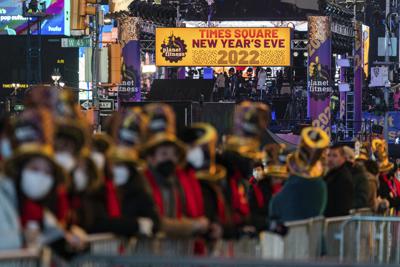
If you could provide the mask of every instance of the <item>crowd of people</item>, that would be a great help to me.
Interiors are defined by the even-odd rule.
[[[213,100],[217,102],[224,101],[241,101],[250,99],[255,100],[266,100],[267,96],[276,95],[281,95],[281,91],[284,79],[282,70],[276,71],[276,77],[272,77],[272,71],[270,68],[266,69],[260,68],[253,70],[253,68],[248,68],[244,74],[242,70],[235,71],[235,68],[230,68],[228,72],[220,73],[217,74],[215,80],[213,94]],[[267,84],[269,79],[270,85]]]
[[[213,126],[205,123],[195,123],[177,134],[173,109],[164,103],[148,104],[141,108],[128,108],[113,114],[105,131],[93,134],[74,100],[73,94],[67,90],[58,90],[50,86],[32,87],[26,98],[26,109],[18,116],[3,119],[0,128],[1,175],[0,182],[0,250],[48,246],[63,258],[68,259],[85,252],[87,235],[94,233],[112,233],[120,237],[187,239],[195,240],[194,255],[206,255],[213,250],[217,241],[223,239],[232,240],[247,236],[255,236],[262,231],[271,231],[285,235],[285,222],[321,216],[329,217],[347,215],[354,209],[369,208],[374,212],[395,214],[400,208],[400,185],[398,172],[389,158],[385,141],[377,138],[370,144],[364,143],[356,149],[331,144],[328,135],[320,129],[311,127],[303,129],[300,143],[295,151],[290,151],[283,144],[271,144],[261,147],[261,138],[270,121],[270,109],[263,103],[244,101],[235,110],[232,134],[221,138]]]

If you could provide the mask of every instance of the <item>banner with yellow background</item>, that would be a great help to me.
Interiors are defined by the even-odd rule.
[[[156,66],[208,66],[212,67],[225,66],[291,66],[291,28],[156,28]]]

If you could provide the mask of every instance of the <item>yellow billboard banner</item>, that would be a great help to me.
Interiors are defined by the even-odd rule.
[[[212,67],[225,66],[291,66],[291,28],[156,28],[156,66],[208,66]]]

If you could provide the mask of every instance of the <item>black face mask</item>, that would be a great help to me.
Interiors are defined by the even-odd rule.
[[[173,162],[168,160],[169,161],[166,161],[159,163],[156,167],[157,172],[163,176],[166,177],[170,176],[175,170],[176,167],[174,163]]]

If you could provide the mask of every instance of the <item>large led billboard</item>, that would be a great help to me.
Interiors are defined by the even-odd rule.
[[[156,65],[161,66],[269,66],[291,66],[291,28],[156,28]]]
[[[46,17],[42,18],[41,25],[41,35],[69,35],[69,1],[59,0],[43,0],[38,2],[42,3],[46,8]],[[20,0],[0,0],[0,35],[22,35],[27,33],[28,29],[28,18],[23,16],[23,2]],[[29,18],[29,23],[31,26],[31,32],[36,35],[39,23],[37,18]],[[25,1],[29,4],[30,0]]]

